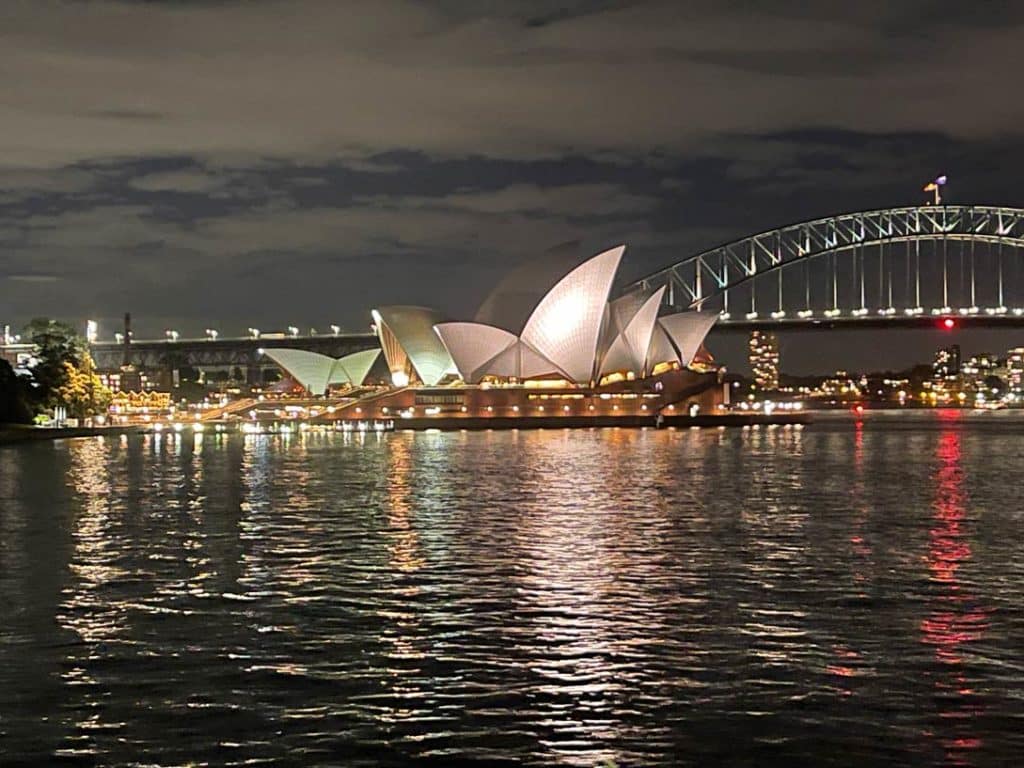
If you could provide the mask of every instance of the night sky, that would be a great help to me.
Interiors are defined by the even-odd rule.
[[[139,336],[154,337],[171,327],[194,336],[209,326],[239,336],[247,326],[367,329],[373,304],[424,303],[466,320],[506,272],[564,241],[579,240],[581,257],[621,242],[628,244],[623,277],[636,277],[705,247],[780,225],[832,213],[924,202],[921,185],[940,172],[949,174],[948,201],[1024,206],[1024,103],[1019,82],[1024,65],[1024,2],[918,0],[847,2],[514,2],[451,0],[434,3],[322,0],[210,2],[97,2],[2,0],[0,9],[0,322],[19,327],[34,316],[101,320],[101,333],[111,337],[124,311],[132,311]],[[784,337],[784,368],[796,372],[847,367],[899,367],[931,354],[937,333],[874,333]],[[959,334],[966,351],[1024,344],[1023,332]],[[712,351],[739,370],[743,338],[712,338]]]

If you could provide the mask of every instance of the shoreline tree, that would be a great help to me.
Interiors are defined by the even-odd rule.
[[[60,404],[66,407],[69,417],[80,419],[91,418],[106,411],[112,399],[112,392],[104,386],[96,372],[91,356],[88,352],[83,352],[78,365],[64,361],[64,382],[58,389],[56,395]]]
[[[6,360],[0,358],[0,424],[27,424],[32,422],[32,410],[29,404],[29,388],[24,378],[18,375]]]
[[[31,385],[27,388],[29,404],[36,413],[64,405],[70,417],[81,419],[93,417],[106,411],[112,399],[112,392],[99,380],[86,342],[69,324],[46,318],[36,318],[26,326],[23,335],[36,347],[34,364],[30,367]]]

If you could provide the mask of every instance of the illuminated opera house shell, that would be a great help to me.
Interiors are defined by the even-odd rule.
[[[523,380],[554,377],[585,386],[615,374],[638,379],[649,375],[661,366],[689,366],[697,355],[704,338],[718,317],[714,313],[684,312],[658,318],[664,289],[633,292],[609,301],[609,295],[625,246],[619,246],[591,258],[567,274],[539,301],[519,335],[494,326],[471,322],[437,322],[433,327],[445,351],[444,357],[465,383],[477,383],[486,377]],[[392,361],[382,336],[386,356]]]
[[[299,349],[285,348],[269,348],[262,350],[264,354],[276,363],[313,395],[321,395],[331,386],[345,385],[358,386],[363,383],[380,354],[380,349],[362,351],[338,358]]]
[[[458,376],[458,371],[445,346],[433,331],[434,326],[443,318],[433,310],[425,307],[411,306],[390,306],[376,309],[372,311],[375,328],[389,368],[393,385],[400,387],[415,383],[421,383],[432,386],[449,376]]]

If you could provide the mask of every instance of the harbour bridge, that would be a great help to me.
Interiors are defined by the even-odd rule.
[[[699,253],[634,282],[625,290],[665,288],[663,311],[699,310],[719,312],[718,327],[742,329],[821,329],[847,327],[919,327],[933,325],[1024,326],[1024,209],[988,206],[928,205],[849,213],[795,224],[758,234]]]
[[[129,362],[143,369],[157,370],[162,369],[172,370],[187,366],[206,369],[225,369],[238,368],[243,372],[247,381],[255,381],[262,370],[277,368],[277,364],[263,354],[263,348],[292,347],[337,357],[372,348],[377,345],[377,336],[369,333],[344,333],[327,335],[300,335],[275,338],[267,337],[215,338],[139,340],[131,340],[127,346],[124,342],[100,341],[90,344],[90,350],[99,370],[117,370],[123,362]]]

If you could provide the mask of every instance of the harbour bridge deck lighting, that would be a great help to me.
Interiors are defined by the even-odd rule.
[[[804,319],[812,317],[814,313],[813,310],[805,309],[806,310],[801,310],[797,312],[797,316],[802,319]]]

